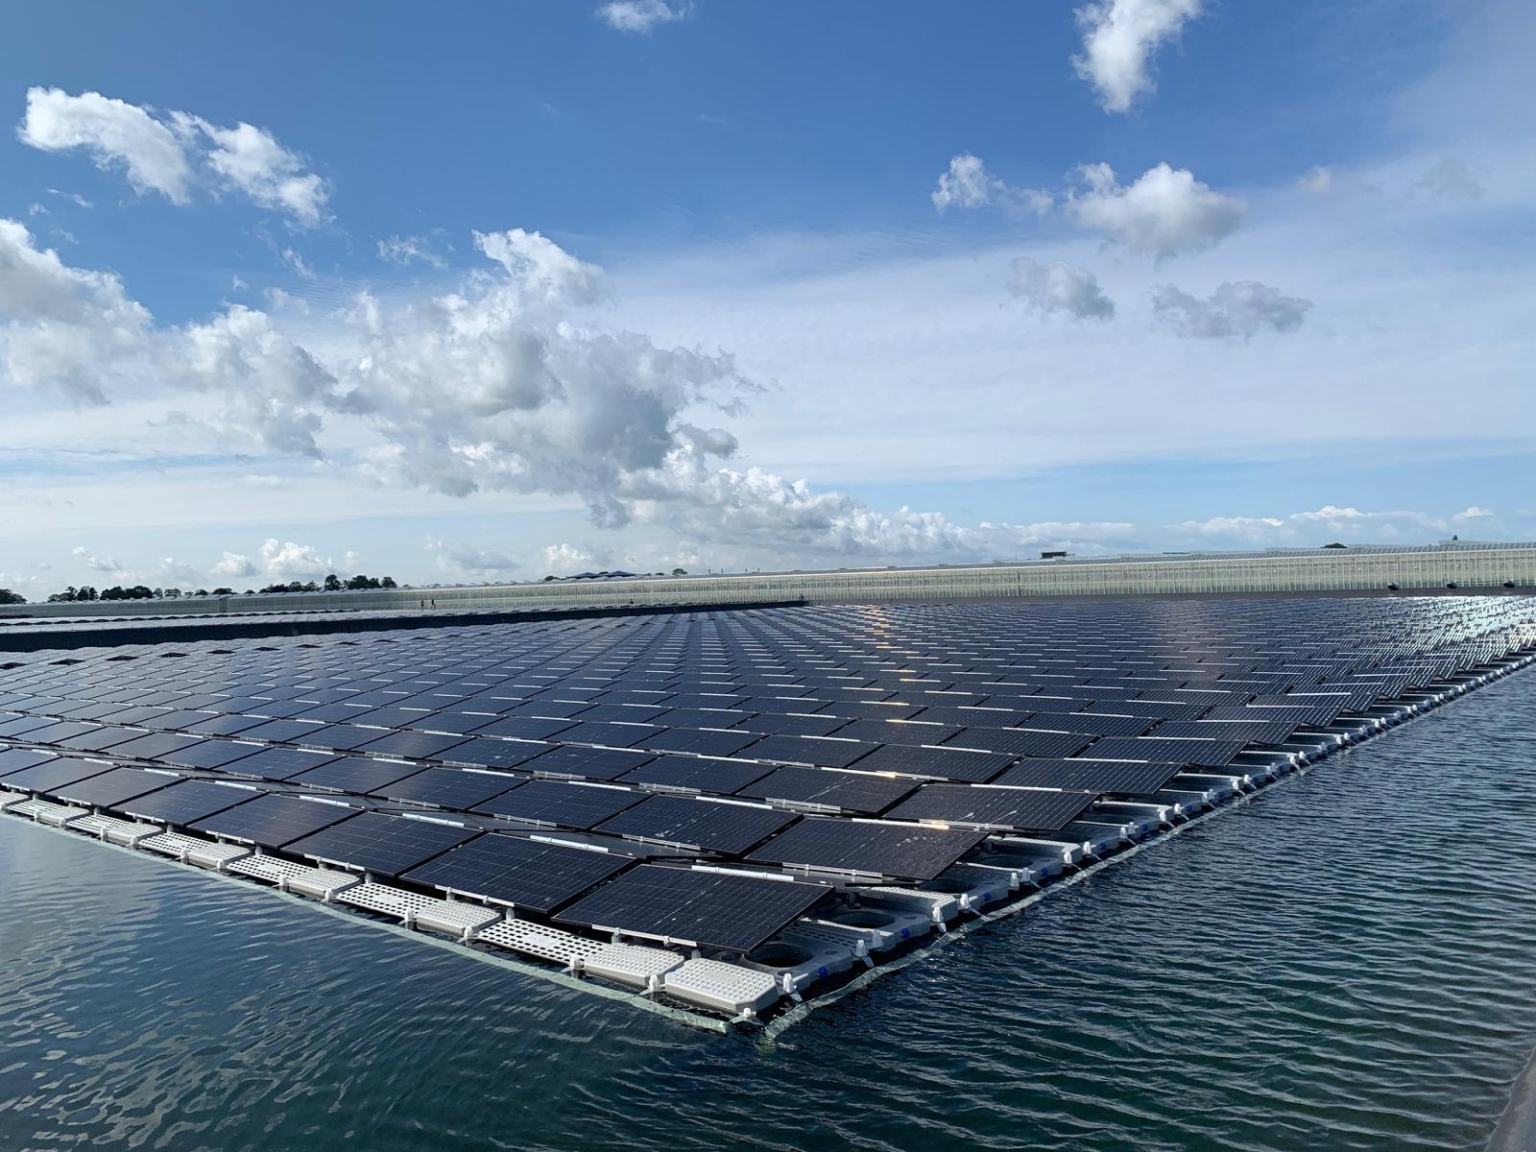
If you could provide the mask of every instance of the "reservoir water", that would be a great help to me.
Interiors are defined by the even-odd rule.
[[[1504,680],[1283,784],[811,1014],[770,1045],[751,1033],[721,1037],[311,910],[261,891],[0,818],[0,1148],[9,1149],[579,1149],[1390,1149],[1483,1147],[1536,1038],[1536,675]]]

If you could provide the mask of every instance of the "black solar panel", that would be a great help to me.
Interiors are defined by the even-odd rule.
[[[849,767],[874,749],[874,745],[830,737],[768,736],[740,752],[740,757],[770,762],[841,768]]]
[[[962,729],[957,726],[923,722],[919,719],[907,721],[856,720],[837,730],[836,735],[839,739],[857,740],[867,745],[880,744],[891,744],[912,746],[937,745],[961,733]]]
[[[801,804],[812,804],[863,815],[879,814],[916,788],[919,782],[910,778],[894,778],[855,771],[793,767],[777,768],[767,776],[737,791],[736,795]]]
[[[654,788],[670,788],[728,795],[773,771],[771,765],[747,763],[735,760],[677,756],[662,756],[620,777],[620,782]]]
[[[382,734],[381,730],[340,723],[323,725],[296,738],[293,743],[303,747],[339,752],[355,750],[380,739]]]
[[[359,746],[357,750],[368,755],[428,760],[441,759],[444,753],[464,742],[464,737],[415,731],[401,731],[384,736],[380,739]]]
[[[355,816],[359,810],[337,804],[289,796],[268,794],[255,797],[227,810],[194,822],[189,826],[197,831],[247,842],[266,848],[279,848],[321,829]]]
[[[211,815],[253,798],[256,794],[247,788],[201,780],[185,780],[169,785],[165,788],[122,803],[118,807],[124,814],[138,818],[162,822],[172,825],[184,825]]]
[[[984,832],[925,828],[909,824],[808,817],[749,854],[747,860],[843,872],[851,872],[913,880],[933,879],[986,837]]]
[[[511,774],[463,769],[427,768],[397,780],[374,791],[373,795],[392,800],[430,805],[449,810],[465,811],[523,783],[526,777]]]
[[[394,877],[479,835],[478,830],[430,821],[365,812],[339,824],[290,843],[285,849],[288,853],[330,863],[350,866],[383,876]]]
[[[172,774],[125,767],[121,767],[54,789],[50,794],[61,800],[90,807],[115,808],[124,802],[168,786],[182,778]]]
[[[201,738],[197,742],[155,758],[160,763],[180,767],[209,770],[217,769],[260,751],[263,746],[255,744],[244,744],[229,740]]]
[[[929,783],[885,814],[889,820],[937,821],[1009,831],[1049,833],[1056,832],[1090,807],[1094,799],[1093,793],[1029,789],[1014,787]]]
[[[1089,745],[1093,737],[1069,733],[1028,729],[969,729],[955,736],[946,747],[991,752],[1016,756],[1033,756],[1051,758],[1069,757]]]
[[[766,735],[805,736],[826,736],[844,726],[846,721],[839,717],[815,715],[758,713],[749,715],[739,723],[736,730]]]
[[[812,884],[643,864],[615,878],[556,916],[562,922],[689,944],[743,951],[752,949],[807,910],[827,893],[828,889]]]
[[[588,748],[579,746],[557,746],[526,764],[527,770],[535,774],[570,777],[603,781],[612,780],[654,759],[654,753],[630,750]]]
[[[993,783],[1008,786],[1056,788],[1082,790],[1100,794],[1115,794],[1132,796],[1149,795],[1164,787],[1183,766],[1179,763],[1161,762],[1143,763],[1076,758],[1072,759],[1024,759],[998,777]]]
[[[242,731],[241,735],[246,739],[263,741],[271,743],[287,743],[302,744],[305,737],[316,734],[324,725],[314,722],[285,719],[268,720],[256,726]]]
[[[603,785],[592,785],[550,780],[533,780],[510,792],[505,793],[477,806],[474,810],[485,814],[585,831],[643,799],[645,793]]]
[[[201,738],[171,733],[155,733],[141,736],[112,746],[112,756],[142,759],[155,759],[180,750],[190,748],[202,742]]]
[[[798,819],[795,814],[760,806],[701,798],[657,795],[596,826],[596,831],[617,835],[647,839],[731,855],[739,855]]]
[[[0,778],[16,772],[55,760],[57,756],[53,753],[19,748],[0,749]]]
[[[111,770],[113,766],[107,763],[69,758],[57,758],[13,771],[0,778],[0,784],[9,789],[47,793],[59,788]]]
[[[858,770],[872,772],[891,772],[914,776],[926,776],[949,780],[978,783],[989,781],[1015,760],[1012,755],[945,748],[922,748],[888,745],[877,749],[857,763]]]
[[[472,737],[442,753],[440,759],[446,764],[493,769],[505,769],[524,764],[547,753],[552,748],[549,744],[495,739],[485,739]]]
[[[622,855],[489,833],[408,872],[403,879],[431,887],[547,914],[633,863],[632,859]]]
[[[341,757],[321,766],[289,778],[286,782],[297,787],[363,794],[380,789],[423,770],[420,765],[395,761],[369,759],[358,757]]]
[[[760,736],[747,732],[694,729],[671,729],[645,737],[635,746],[639,749],[660,753],[689,753],[706,756],[729,756],[756,742]]]
[[[336,758],[331,753],[289,748],[266,748],[258,752],[228,764],[224,770],[232,774],[280,781],[330,762]]]
[[[1177,739],[1158,739],[1153,736],[1131,739],[1106,738],[1095,743],[1090,750],[1095,759],[1178,761],[1185,764],[1213,767],[1225,766],[1245,745],[1244,741]]]

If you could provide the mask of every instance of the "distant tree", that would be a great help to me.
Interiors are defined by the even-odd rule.
[[[82,601],[97,601],[100,597],[97,589],[93,586],[81,586],[76,595],[76,599]]]
[[[166,599],[176,599],[182,596],[181,590],[177,588],[165,588],[162,594]]]
[[[156,588],[152,590],[152,598],[163,598],[165,593],[163,588]]]
[[[211,594],[217,596],[234,595],[235,593],[232,588],[224,587],[213,589]]]
[[[388,576],[381,578],[380,587],[384,589],[394,589],[398,587],[397,583],[393,577]]]
[[[200,588],[190,594],[191,596],[198,597],[205,597],[210,594],[208,590]]]
[[[1328,549],[1343,549],[1348,547],[1342,543],[1335,542],[1324,545],[1323,548]]]
[[[323,583],[324,591],[329,592],[334,592],[341,591],[343,587],[342,583],[337,575],[333,573],[326,576]]]
[[[551,575],[547,575],[543,578],[543,582],[550,582],[555,581],[559,578],[552,574]]]
[[[253,589],[247,589],[244,594],[248,596],[256,594]]]
[[[10,605],[27,603],[26,598],[20,594],[8,588],[0,588],[0,604]]]
[[[676,576],[682,576],[687,575],[687,571],[680,567],[672,569],[671,575]]]

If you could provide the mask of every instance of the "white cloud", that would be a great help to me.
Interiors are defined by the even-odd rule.
[[[1452,519],[1458,521],[1467,521],[1489,519],[1495,517],[1496,513],[1492,510],[1473,505],[1455,514]]]
[[[334,564],[330,557],[320,554],[314,547],[289,541],[280,544],[276,538],[265,539],[260,548],[261,567],[266,576],[279,580],[316,579],[334,571]]]
[[[92,202],[79,194],[64,190],[49,188],[47,190],[50,194],[69,201],[78,207],[89,210],[94,207]]]
[[[17,221],[0,219],[0,364],[6,383],[23,388],[57,387],[75,404],[106,403],[105,377],[112,376],[119,382],[147,376],[152,368],[151,315],[127,295],[119,279],[108,273],[84,271],[66,266],[52,249],[39,249],[27,229]]]
[[[1476,178],[1466,163],[1458,158],[1451,157],[1441,160],[1424,173],[1418,182],[1418,186],[1437,196],[1452,200],[1479,200],[1485,195],[1486,190]]]
[[[1285,517],[1225,516],[1199,521],[1188,521],[1169,526],[1174,530],[1216,543],[1277,547],[1318,547],[1328,543],[1360,543],[1423,542],[1428,534],[1447,529],[1446,519],[1417,511],[1367,511],[1347,506],[1326,505],[1319,509],[1293,513]]]
[[[420,261],[436,268],[443,268],[447,262],[432,249],[430,242],[425,237],[407,237],[393,236],[387,239],[379,241],[377,246],[379,258],[387,262],[407,266],[414,261]]]
[[[132,188],[141,195],[154,190],[178,205],[188,203],[194,175],[181,141],[171,127],[153,117],[147,109],[89,91],[73,97],[60,89],[35,87],[27,91],[27,113],[17,132],[20,140],[31,147],[53,152],[84,148],[102,170],[122,165]]]
[[[259,570],[256,564],[246,555],[225,551],[210,569],[214,575],[238,578],[254,576]]]
[[[284,147],[269,132],[242,121],[232,128],[222,128],[196,118],[195,124],[215,145],[203,157],[209,168],[219,176],[222,186],[242,193],[258,206],[282,212],[301,225],[314,227],[323,220],[329,195],[327,182],[317,174],[305,171],[305,163],[298,154]]]
[[[1250,338],[1265,328],[1280,333],[1293,333],[1299,329],[1312,305],[1311,301],[1283,295],[1276,289],[1254,281],[1223,282],[1208,300],[1201,300],[1170,285],[1162,286],[1152,294],[1154,311],[1170,322],[1181,335],[1198,338],[1215,339],[1235,337]]]
[[[286,247],[280,251],[279,258],[283,264],[290,268],[303,279],[312,280],[317,278],[317,274],[296,250],[291,247]]]
[[[1039,190],[1015,188],[988,173],[982,160],[968,152],[952,157],[947,170],[942,173],[930,198],[936,209],[943,214],[951,208],[974,209],[986,207],[1001,207],[1012,210],[1026,210],[1042,216],[1051,209],[1055,199],[1050,193]]]
[[[688,15],[689,7],[687,3],[668,3],[663,0],[613,0],[597,8],[597,14],[613,29],[630,34],[648,34],[659,25],[681,21]]]
[[[28,209],[28,216],[46,215],[50,212],[45,206],[39,203],[32,203]]]
[[[1298,178],[1297,185],[1305,191],[1317,194],[1324,194],[1332,190],[1334,186],[1334,174],[1331,168],[1324,166],[1315,166]]]
[[[160,568],[162,575],[171,581],[173,585],[195,585],[200,582],[201,574],[195,566],[171,557],[166,557],[161,560]]]
[[[1176,39],[1186,22],[1201,15],[1203,0],[1096,0],[1077,10],[1077,19],[1083,35],[1083,54],[1072,58],[1077,75],[1093,85],[1106,112],[1128,112],[1139,97],[1157,90],[1149,68],[1151,58],[1165,42]]]
[[[364,563],[361,555],[357,551],[347,550],[343,557],[342,567],[347,572],[355,575],[361,571]]]
[[[98,555],[83,546],[77,546],[72,550],[72,554],[81,565],[93,571],[115,574],[121,576],[125,574],[125,568],[111,557]]]
[[[294,295],[278,287],[273,286],[266,289],[264,294],[270,308],[276,311],[290,311],[306,314],[310,313],[310,306],[308,300],[303,297]]]
[[[1097,231],[1135,251],[1161,260],[1209,249],[1236,230],[1247,209],[1242,200],[1213,190],[1185,169],[1176,170],[1161,162],[1128,186],[1120,185],[1113,170],[1107,163],[1085,165],[1079,170],[1087,190],[1069,194],[1067,211],[1080,226]]]
[[[54,153],[83,147],[103,170],[122,166],[133,189],[141,195],[156,191],[175,204],[189,204],[193,188],[201,183],[215,191],[238,191],[257,206],[281,212],[300,226],[315,226],[323,221],[329,195],[328,182],[306,168],[303,158],[280,144],[269,132],[241,121],[229,129],[187,113],[173,111],[158,119],[153,110],[89,91],[73,97],[59,88],[29,88],[26,115],[17,132],[21,142]],[[90,203],[73,194],[59,193],[88,208]]]
[[[1091,272],[1062,262],[1041,263],[1022,257],[1013,261],[1013,277],[1009,287],[1012,294],[1022,299],[1033,310],[1042,315],[1060,311],[1079,319],[1111,320],[1115,314],[1115,305],[1102,291],[1095,276]]]
[[[269,489],[282,488],[286,482],[281,476],[268,474],[248,474],[243,477],[244,484]]]
[[[555,575],[568,575],[578,571],[588,570],[595,561],[592,553],[582,548],[565,543],[560,543],[546,546],[541,550],[542,567]]]

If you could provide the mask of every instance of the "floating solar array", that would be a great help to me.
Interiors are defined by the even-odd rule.
[[[720,1011],[751,1011],[1026,885],[1043,881],[1519,664],[1536,644],[1536,608],[1525,598],[1357,598],[809,607],[547,621],[214,641],[182,628],[173,643],[0,654],[0,808],[183,860],[223,869]],[[675,947],[702,948],[710,955],[687,960]]]

